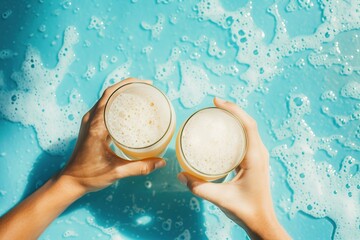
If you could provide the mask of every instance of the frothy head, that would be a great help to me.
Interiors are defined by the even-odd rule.
[[[115,141],[122,146],[128,148],[146,148],[151,146],[156,143],[165,135],[169,128],[171,121],[171,109],[170,104],[164,94],[159,90],[151,85],[144,83],[131,83],[123,86],[116,90],[109,99],[105,109],[105,118],[106,126],[110,134]]]
[[[183,128],[180,139],[181,149],[182,153],[187,164],[201,174],[210,175],[222,175],[227,173],[236,167],[241,162],[246,150],[246,138],[245,131],[240,122],[237,118],[227,111],[219,108],[207,108],[197,112],[188,119]]]

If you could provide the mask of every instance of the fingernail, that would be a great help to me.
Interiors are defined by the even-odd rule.
[[[155,169],[161,168],[165,166],[166,164],[167,163],[163,160],[156,162],[155,165]]]
[[[222,104],[226,103],[226,100],[224,100],[220,98],[217,97],[215,98],[218,103]]]
[[[178,176],[179,181],[184,185],[187,185],[187,179],[184,174],[180,173]]]

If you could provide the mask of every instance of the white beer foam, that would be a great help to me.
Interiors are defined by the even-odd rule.
[[[226,112],[215,108],[201,111],[191,117],[184,127],[181,138],[182,150],[185,157],[190,165],[200,172],[213,175],[226,173],[234,167],[238,163],[243,152],[245,144],[244,140],[244,132],[238,121]]]
[[[107,125],[112,136],[120,143],[128,147],[138,148],[148,146],[158,141],[166,132],[168,125],[163,121],[158,104],[149,96],[142,96],[138,94],[128,93],[124,92],[116,97],[112,103],[108,112],[107,119]]]

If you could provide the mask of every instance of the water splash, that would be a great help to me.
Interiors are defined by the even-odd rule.
[[[351,156],[346,156],[342,161],[341,168],[339,172],[330,164],[323,160],[315,160],[315,154],[319,151],[323,150],[330,156],[334,157],[338,153],[330,145],[335,141],[344,142],[342,135],[334,135],[327,137],[317,137],[312,129],[304,119],[304,116],[311,113],[311,109],[310,102],[306,96],[302,94],[292,94],[289,100],[290,117],[283,122],[280,127],[273,129],[275,135],[278,140],[290,139],[292,142],[290,146],[286,144],[280,145],[276,147],[272,150],[272,155],[280,160],[285,166],[287,170],[287,181],[293,192],[293,201],[288,208],[283,200],[281,205],[287,207],[283,210],[286,210],[292,218],[299,211],[304,212],[314,217],[318,218],[329,217],[335,222],[336,226],[334,237],[336,239],[358,239],[360,235],[359,227],[360,223],[359,193],[360,185],[360,175],[357,170],[353,172],[353,167],[359,166],[358,160]]]
[[[232,42],[236,45],[238,53],[237,52],[236,60],[249,66],[247,70],[238,76],[248,84],[235,86],[231,96],[236,99],[238,104],[243,106],[247,105],[247,97],[256,90],[263,87],[264,83],[272,80],[274,76],[282,72],[278,65],[283,58],[306,49],[320,49],[322,43],[332,41],[337,34],[359,28],[360,24],[360,14],[359,7],[355,0],[341,2],[333,0],[325,1],[320,1],[323,18],[323,22],[318,26],[315,33],[311,35],[298,36],[291,38],[287,32],[285,21],[279,13],[277,2],[268,8],[268,12],[274,16],[276,20],[275,36],[269,45],[264,41],[265,35],[263,31],[256,25],[251,14],[252,6],[252,1],[249,1],[245,6],[234,11],[226,11],[222,6],[218,0],[203,0],[195,6],[200,20],[208,20],[229,31]]]
[[[68,104],[61,106],[57,105],[56,91],[75,58],[74,46],[78,43],[79,37],[75,27],[71,26],[65,29],[63,44],[58,54],[58,62],[53,69],[46,68],[40,57],[40,53],[34,48],[30,46],[27,50],[25,60],[22,65],[22,72],[15,72],[10,76],[17,83],[17,88],[9,91],[0,90],[0,112],[7,119],[14,122],[20,122],[26,126],[33,126],[36,130],[39,143],[42,149],[53,154],[62,154],[67,148],[71,139],[73,139],[77,134],[81,118],[87,108],[76,89],[71,90]]]
[[[163,14],[159,14],[157,17],[157,21],[156,23],[152,25],[146,22],[141,22],[141,27],[145,30],[147,30],[151,32],[151,35],[152,39],[159,39],[162,31],[163,31],[165,21],[165,17]]]
[[[130,76],[130,68],[132,64],[132,60],[128,60],[128,61],[114,69],[106,78],[99,93],[99,95],[100,97],[105,90],[105,89],[114,84],[119,82],[124,79]]]

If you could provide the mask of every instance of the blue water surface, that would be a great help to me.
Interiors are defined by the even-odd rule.
[[[79,34],[79,43],[74,45],[75,61],[71,64],[56,90],[56,99],[59,106],[68,105],[72,90],[76,89],[86,107],[90,108],[99,98],[105,80],[114,69],[130,60],[132,64],[127,73],[112,81],[116,82],[127,76],[154,80],[154,84],[168,94],[172,100],[177,116],[177,127],[196,110],[212,105],[212,97],[217,96],[236,102],[257,120],[260,133],[269,151],[282,144],[293,145],[294,137],[279,139],[274,132],[291,114],[290,100],[292,95],[301,94],[306,95],[311,104],[311,112],[302,117],[317,137],[341,135],[355,143],[353,147],[347,147],[337,141],[331,144],[337,155],[330,155],[320,149],[313,154],[315,162],[325,162],[332,165],[336,171],[340,171],[341,163],[345,156],[360,157],[356,146],[360,137],[359,118],[353,115],[359,107],[359,98],[342,96],[341,91],[348,82],[359,83],[360,61],[359,25],[348,31],[341,31],[332,39],[320,43],[320,48],[307,48],[281,58],[276,65],[282,71],[272,76],[249,94],[242,94],[237,85],[250,86],[240,75],[248,70],[251,65],[236,60],[240,46],[232,41],[231,32],[214,21],[200,19],[196,6],[201,1],[163,0],[80,1],[64,0],[60,1],[2,0],[0,4],[0,52],[0,78],[4,81],[0,86],[4,93],[18,88],[13,76],[13,72],[21,72],[26,52],[29,46],[37,49],[46,68],[53,69],[58,62],[58,53],[63,44],[66,27],[74,26]],[[225,235],[230,239],[246,239],[246,234],[241,228],[223,220],[224,216],[217,212],[213,213],[210,204],[194,196],[177,181],[176,176],[181,170],[177,163],[173,140],[165,156],[169,162],[167,168],[150,175],[123,179],[111,187],[95,193],[88,194],[76,202],[49,226],[40,239],[76,238],[81,239],[176,239],[223,239]],[[9,118],[3,107],[0,123],[0,214],[3,214],[43,184],[64,166],[72,151],[76,138],[76,134],[67,140],[69,147],[55,154],[39,145],[37,132],[32,124],[25,123],[15,114],[15,121]],[[272,154],[271,161],[271,185],[275,209],[279,220],[294,239],[319,239],[346,238],[345,235],[334,236],[337,215],[326,214],[322,216],[299,208],[293,215],[285,203],[291,205],[298,188],[289,184],[289,172],[286,164]],[[320,1],[308,1],[314,4],[308,9],[300,7],[300,1],[277,1],[279,13],[285,21],[289,38],[305,35],[314,35],[324,16]],[[259,0],[252,3],[251,15],[255,24],[265,33],[261,43],[253,42],[249,45],[265,46],[273,41],[276,36],[276,18],[267,10],[275,1]],[[185,79],[185,74],[180,65],[187,61],[202,70],[214,89],[221,89],[214,93],[207,89],[197,88],[204,79]],[[330,55],[341,60],[326,66],[310,62],[309,56],[331,48],[337,41],[340,45],[341,53]],[[174,71],[163,80],[155,76],[160,65],[167,62],[174,47],[181,49],[181,56],[173,61]],[[248,5],[248,1],[221,0],[224,10],[235,13]],[[209,61],[226,66],[233,65],[239,70],[233,74],[223,72],[216,74],[206,66]],[[209,53],[209,40],[214,40],[219,48],[225,52],[224,57],[216,57]],[[159,19],[164,18],[158,36],[145,28],[143,22],[153,26]],[[357,207],[354,211],[359,213],[360,199],[358,186],[352,194]],[[340,125],[336,123],[335,116],[352,116],[347,124]],[[98,20],[99,29],[89,29],[89,23],[95,16]],[[84,75],[90,64],[96,71],[88,80]],[[323,93],[332,90],[337,100],[332,100],[322,97]],[[323,196],[332,207],[337,203],[329,196]],[[291,3],[298,7],[295,12],[285,8]],[[350,64],[354,72],[346,73],[341,71]],[[332,114],[323,114],[323,106],[329,107]],[[205,35],[207,40],[202,43],[195,43]],[[183,87],[193,80],[195,87]],[[100,64],[103,57],[107,63],[105,67]],[[358,165],[350,173],[356,176]],[[303,201],[312,201],[310,197],[303,196]],[[185,103],[190,99],[194,100],[192,106]],[[358,224],[356,230],[353,236],[359,236]],[[150,47],[151,51],[147,55],[144,49]],[[36,107],[44,103],[29,103]],[[335,186],[340,192],[345,186]],[[70,124],[77,131],[79,125]],[[243,105],[241,99],[246,99],[248,103]]]

